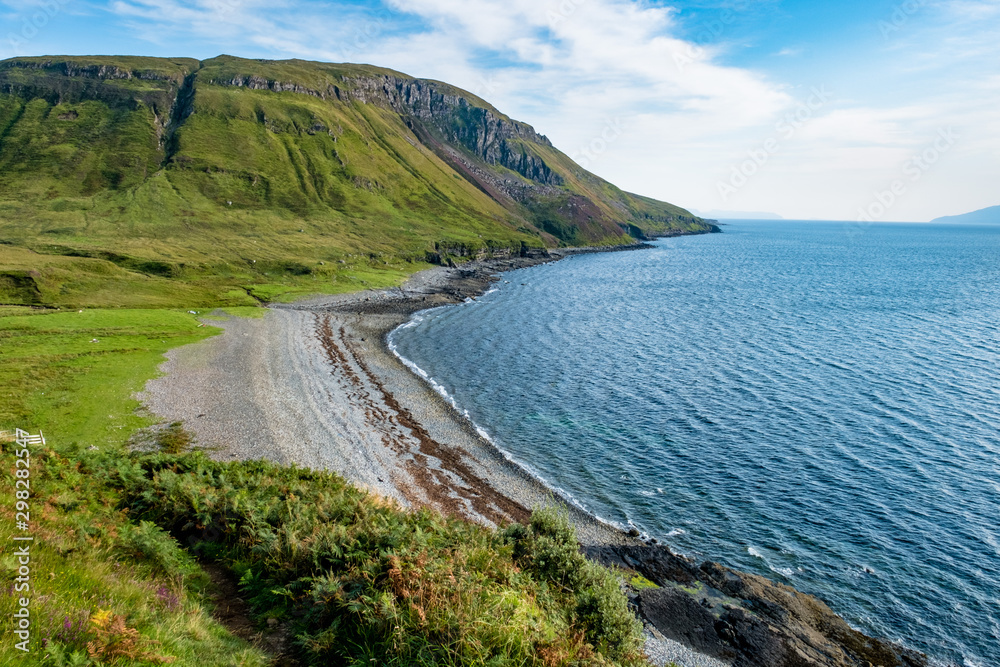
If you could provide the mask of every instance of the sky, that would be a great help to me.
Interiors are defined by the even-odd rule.
[[[864,221],[923,221],[1000,204],[1000,0],[674,0],[387,0],[378,3],[343,0],[0,0],[0,56],[121,54],[207,58],[222,54],[254,58],[289,58],[377,64],[419,77],[446,81],[477,94],[513,118],[528,122],[584,167],[624,189],[704,212],[760,210],[789,218]]]

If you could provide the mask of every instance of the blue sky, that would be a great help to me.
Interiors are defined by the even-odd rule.
[[[923,220],[1000,204],[1000,3],[996,0],[842,0],[836,3],[801,0],[703,0],[678,2],[617,0],[387,0],[383,2],[296,0],[0,0],[0,56],[59,54],[133,54],[206,58],[223,53],[241,56],[374,63],[418,76],[444,80],[477,93],[511,116],[530,123],[584,166],[626,189],[701,210],[771,211],[792,218],[896,220]]]

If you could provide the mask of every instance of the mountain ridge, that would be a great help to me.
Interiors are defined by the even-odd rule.
[[[515,254],[558,246],[625,245],[656,236],[717,231],[717,227],[677,206],[625,192],[581,168],[530,125],[510,118],[481,98],[443,82],[416,78],[377,66],[219,57],[207,59],[88,56],[43,56],[0,61],[0,241],[30,264],[24,252],[107,261],[146,282],[157,277],[201,285],[202,300],[247,299],[247,286],[264,285],[258,297],[282,291],[280,285],[342,290],[351,285],[329,286],[347,270],[411,272],[413,262],[461,260],[468,257]],[[43,303],[82,303],[83,291],[51,271],[39,277],[28,276]],[[18,303],[17,291],[8,286],[0,301]],[[89,266],[91,274],[114,267]]]

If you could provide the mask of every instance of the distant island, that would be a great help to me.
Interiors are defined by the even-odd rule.
[[[994,206],[967,213],[958,215],[940,217],[932,220],[931,223],[949,223],[972,224],[995,224],[1000,223],[1000,206]]]

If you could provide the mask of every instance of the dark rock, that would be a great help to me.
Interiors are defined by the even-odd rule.
[[[759,576],[735,571],[713,562],[697,565],[689,559],[674,554],[663,545],[592,546],[583,549],[588,556],[602,563],[636,571],[662,588],[644,589],[638,593],[638,607],[643,617],[665,636],[708,655],[732,662],[733,667],[859,667],[868,664],[884,667],[927,667],[926,656],[883,640],[871,638],[853,629],[821,600]]]
[[[639,606],[644,617],[665,636],[707,655],[728,661],[736,659],[737,653],[721,640],[715,628],[716,618],[710,609],[704,607],[689,593],[674,587],[655,588],[641,591]]]

